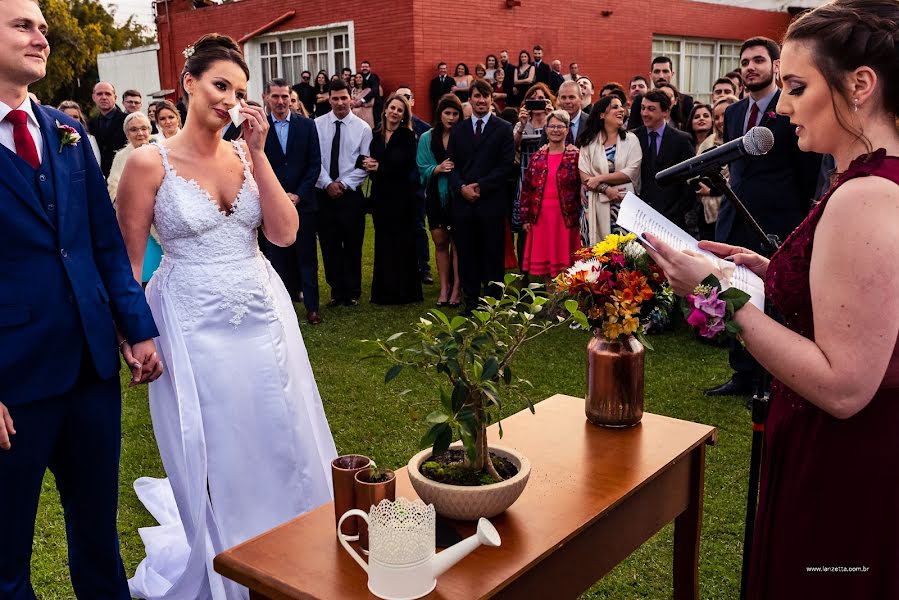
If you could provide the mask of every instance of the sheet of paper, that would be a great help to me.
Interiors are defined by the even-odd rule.
[[[240,113],[241,105],[242,104],[238,104],[228,110],[228,112],[235,127],[239,127],[247,119],[244,115]]]
[[[632,192],[628,192],[621,204],[617,221],[617,225],[635,234],[643,241],[649,244],[643,237],[643,232],[649,232],[677,250],[687,249],[704,254],[716,263],[730,280],[731,285],[749,294],[754,305],[764,311],[764,281],[745,266],[733,264],[699,248],[697,240],[647,204]]]

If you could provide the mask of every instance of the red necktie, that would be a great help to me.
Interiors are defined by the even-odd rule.
[[[13,110],[6,115],[6,120],[13,124],[13,137],[17,155],[31,166],[36,169],[40,167],[40,162],[34,140],[29,131],[27,125],[27,113],[21,110]]]
[[[750,115],[746,127],[746,131],[743,133],[746,133],[755,126],[758,119],[759,111],[758,104],[752,101],[752,107],[750,111]]]
[[[476,122],[475,139],[479,139],[482,133],[482,120],[478,119]]]

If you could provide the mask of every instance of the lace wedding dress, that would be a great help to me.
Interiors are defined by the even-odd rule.
[[[146,291],[160,334],[157,345],[166,373],[149,387],[152,422],[167,479],[140,478],[135,483],[136,494],[161,525],[139,530],[148,553],[129,582],[133,597],[172,600],[228,600],[248,598],[248,590],[215,574],[212,565],[214,555],[331,500],[330,461],[337,455],[292,305],[283,283],[258,248],[257,235],[261,214],[258,190],[240,143],[233,144],[244,165],[244,182],[230,212],[226,215],[197,183],[180,177],[169,164],[166,148],[157,145],[166,174],[156,196],[154,221],[165,254]]]

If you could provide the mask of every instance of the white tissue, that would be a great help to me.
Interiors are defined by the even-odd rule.
[[[239,104],[228,110],[228,112],[235,127],[239,127],[246,119],[244,115],[240,113],[241,105]]]

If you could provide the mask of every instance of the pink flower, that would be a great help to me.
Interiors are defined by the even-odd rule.
[[[726,328],[724,318],[726,311],[726,302],[718,298],[718,288],[712,288],[707,296],[696,294],[688,295],[688,301],[693,307],[687,319],[688,324],[698,329],[701,336],[708,338],[714,338]]]
[[[719,333],[724,330],[726,326],[723,318],[719,318],[715,317],[708,320],[706,324],[700,327],[700,335],[707,338],[714,338]]]
[[[700,310],[708,316],[713,317],[723,318],[726,311],[726,303],[718,298],[718,288],[713,288],[707,297],[699,295],[691,295],[689,298],[692,304],[695,308]]]
[[[767,111],[766,116],[771,119],[775,119],[776,118],[776,114],[775,111],[771,110],[773,111]]]
[[[691,312],[687,319],[688,324],[696,328],[700,328],[705,327],[708,319],[706,315],[699,308],[694,308]]]

